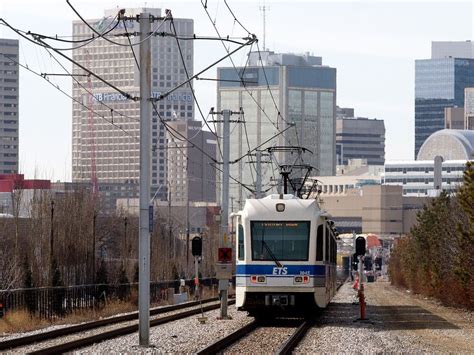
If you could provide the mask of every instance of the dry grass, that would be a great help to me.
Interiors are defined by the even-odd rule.
[[[0,333],[24,332],[33,330],[45,327],[51,324],[46,320],[40,320],[39,318],[31,317],[28,311],[22,310],[17,311],[8,312],[4,317],[0,319]]]
[[[0,319],[0,334],[5,333],[20,333],[43,328],[53,325],[66,324],[72,324],[95,320],[106,317],[137,310],[136,306],[129,302],[113,301],[112,302],[108,302],[106,306],[100,309],[90,309],[80,310],[73,313],[62,318],[53,319],[52,321],[41,319],[30,315],[27,311],[23,310],[8,312],[5,317]]]
[[[98,309],[87,309],[79,310],[62,318],[57,318],[50,321],[31,316],[27,311],[23,310],[7,312],[4,318],[0,318],[0,334],[13,333],[20,333],[43,328],[53,325],[68,324],[74,324],[94,320],[128,312],[136,311],[138,303],[138,295],[136,290],[132,290],[130,297],[130,301],[126,302],[116,300],[108,302],[105,307]],[[202,298],[216,297],[218,292],[216,287],[209,288],[205,286],[202,291]],[[153,303],[152,306],[159,306],[169,304],[166,300],[161,302]],[[192,301],[192,294],[187,298]],[[187,290],[189,295],[189,290]]]

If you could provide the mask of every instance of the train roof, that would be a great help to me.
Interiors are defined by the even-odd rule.
[[[290,194],[273,194],[260,199],[247,199],[244,208],[239,214],[245,215],[253,218],[262,220],[267,219],[274,219],[277,215],[282,221],[286,218],[295,220],[295,218],[308,219],[313,218],[315,214],[323,214],[315,199],[302,199]],[[280,212],[277,211],[277,204],[285,204],[284,211]]]

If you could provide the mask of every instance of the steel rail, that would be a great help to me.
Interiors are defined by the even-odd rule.
[[[290,355],[304,337],[310,328],[313,327],[316,321],[316,318],[312,318],[310,319],[306,319],[284,343],[276,350],[275,354],[282,355]],[[347,279],[337,281],[336,293],[347,280]]]
[[[309,329],[314,325],[314,319],[309,319],[304,321],[287,340],[275,351],[275,354],[282,355],[287,355],[291,354],[296,347],[306,334]]]
[[[114,338],[121,336],[130,334],[138,331],[138,323],[135,324],[115,329],[101,333],[64,343],[31,352],[28,354],[39,354],[43,355],[56,354],[68,352]],[[156,319],[150,320],[150,327],[156,326],[184,318],[201,313],[201,308],[197,308],[195,309],[186,311]],[[220,308],[220,304],[214,304],[202,308],[203,313]],[[235,300],[229,300],[229,304],[235,303]]]
[[[255,320],[242,327],[230,334],[220,339],[214,343],[198,351],[197,354],[200,355],[215,354],[220,352],[244,337],[245,336],[253,331],[260,325]]]
[[[7,350],[22,346],[30,345],[38,342],[42,342],[60,337],[69,335],[105,326],[138,319],[138,312],[136,311],[124,315],[111,317],[98,320],[62,328],[50,331],[12,339],[0,342],[0,350]],[[200,301],[193,301],[174,305],[152,308],[150,311],[150,315],[155,315],[196,306],[200,304]],[[207,303],[217,301],[218,297],[202,300],[202,303]]]

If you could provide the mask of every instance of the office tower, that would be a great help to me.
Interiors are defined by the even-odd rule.
[[[324,175],[334,175],[336,159],[335,149],[336,85],[336,69],[322,65],[322,59],[308,54],[302,55],[266,51],[249,53],[247,67],[235,67],[218,68],[218,87],[217,110],[228,109],[235,111],[243,108],[245,124],[231,122],[230,153],[231,161],[238,159],[257,146],[263,149],[274,146],[300,146],[310,149],[313,153],[303,155],[304,162],[315,167],[313,174]],[[234,207],[243,206],[244,199],[253,195],[250,190],[255,189],[256,172],[255,164],[256,156],[252,155],[230,165],[230,175],[247,186],[249,190],[231,180],[230,191],[231,200],[237,203]],[[279,177],[275,166],[268,163],[268,158],[264,155],[262,161],[262,191],[269,190]],[[280,162],[291,164],[293,156],[288,153],[279,155]],[[295,127],[290,128],[283,134],[273,138],[277,133],[284,130],[290,123],[295,123]],[[222,133],[222,124],[218,124],[219,137]],[[239,117],[233,116],[234,122]]]
[[[139,181],[139,102],[130,100],[93,76],[89,83],[84,71],[77,66],[73,66],[73,73],[78,75],[73,83],[73,95],[74,99],[93,109],[93,115],[88,109],[77,102],[73,103],[72,169],[74,182],[91,181],[93,163],[95,155],[96,176],[99,182],[110,183],[121,183]],[[73,59],[120,89],[134,96],[139,96],[139,70],[136,65],[134,55],[139,56],[139,46],[135,45],[132,50],[126,37],[113,35],[140,32],[140,24],[136,21],[121,22],[107,37],[113,41],[120,42],[122,46],[117,45],[100,38],[85,46],[73,50]],[[152,95],[156,98],[187,79],[175,38],[171,37],[150,36],[151,46],[151,71]],[[158,199],[166,199],[167,193],[166,168],[166,147],[165,126],[161,124],[156,112],[153,111],[151,131],[152,135],[151,192]],[[165,120],[174,120],[178,118],[190,119],[194,118],[194,108],[192,95],[189,86],[184,86],[163,100],[155,103],[160,114]],[[86,20],[97,30],[103,32],[114,26],[118,9],[105,10],[105,16],[101,19]],[[193,74],[193,41],[179,41],[189,75]],[[173,20],[179,35],[189,36],[193,35],[193,19],[176,19]],[[73,21],[73,34],[75,40],[87,38],[93,32],[81,21]],[[147,12],[155,16],[161,16],[161,10],[150,8],[126,9],[125,16],[132,16]],[[152,25],[152,30],[169,32],[169,19],[164,25],[162,21],[155,21]],[[132,43],[139,43],[139,38],[131,36]],[[93,93],[94,99],[90,102],[89,90]]]
[[[169,192],[173,204],[185,204],[188,200],[191,202],[216,202],[216,174],[213,165],[216,154],[216,138],[214,133],[207,131],[202,131],[202,122],[184,119],[180,119],[169,123],[170,129],[166,136],[168,143],[168,156],[167,167]]]
[[[441,58],[451,57],[458,58],[467,58],[474,59],[474,42],[468,41],[432,41],[431,56],[432,59]]]
[[[19,118],[18,114],[19,94],[19,67],[17,63],[19,60],[19,45],[18,40],[6,39],[0,39],[0,174],[14,174],[18,173],[19,165]]]
[[[371,119],[361,117],[353,118],[348,117],[346,118],[338,118],[336,122],[336,147],[337,161],[338,165],[347,165],[350,159],[365,159],[368,165],[384,165],[385,159],[385,129],[383,120]]]
[[[415,156],[417,155],[420,148],[424,141],[433,133],[444,128],[444,109],[447,107],[464,107],[464,88],[474,86],[474,60],[472,56],[468,58],[459,58],[455,55],[465,55],[464,51],[459,51],[454,44],[435,44],[433,54],[436,56],[430,59],[415,60]],[[471,42],[460,42],[466,44]],[[442,53],[443,57],[439,57]]]

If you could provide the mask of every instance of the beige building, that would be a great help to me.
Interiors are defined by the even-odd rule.
[[[169,199],[173,204],[180,203],[182,204],[188,201],[216,202],[216,178],[215,170],[211,164],[213,164],[216,156],[216,137],[214,133],[202,130],[202,122],[182,119],[169,123],[170,131],[167,132],[167,146],[168,153],[167,166],[169,195]]]
[[[326,193],[321,193],[322,207],[328,211],[332,216],[340,233],[349,233],[353,231],[357,233],[373,233],[384,237],[388,237],[408,233],[416,221],[416,213],[424,207],[422,206],[430,200],[426,197],[407,197],[402,195],[402,186],[372,185],[366,185],[359,188],[351,188],[340,192]]]
[[[465,121],[464,108],[462,107],[447,107],[443,110],[445,110],[445,128],[448,129],[464,129]]]
[[[128,98],[96,78],[91,77],[89,82],[84,70],[75,65],[73,69],[74,78],[72,88],[74,101],[72,109],[72,182],[90,182],[93,175],[93,161],[95,161],[97,180],[101,183],[125,184],[130,181],[137,182],[139,178],[139,132],[140,128],[139,103]],[[120,47],[101,38],[96,39],[86,46],[78,46],[72,52],[72,58],[82,66],[88,68],[108,82],[133,97],[140,96],[139,71],[127,37],[113,35],[140,32],[140,24],[136,21],[121,21],[107,37],[121,43]],[[187,77],[175,38],[169,37],[151,36],[151,74],[152,96],[156,98],[185,81]],[[157,112],[153,112],[151,128],[149,127],[152,142],[151,181],[151,195],[157,192],[156,199],[167,199],[166,129],[158,117]],[[194,119],[194,105],[191,91],[188,86],[184,86],[156,104],[156,109],[165,120],[173,121],[177,118]],[[105,10],[103,18],[87,19],[89,24],[102,33],[116,25],[117,8]],[[180,45],[189,75],[193,75],[193,41],[181,40]],[[89,37],[94,33],[81,21],[72,21],[73,40],[80,40]],[[192,19],[183,19],[175,18],[174,22],[178,35],[192,36],[194,32]],[[164,15],[159,8],[127,8],[125,16],[133,16],[146,12],[158,17]],[[155,21],[152,25],[152,31],[169,31],[169,22]],[[139,57],[139,37],[133,36],[129,38],[134,46],[134,53]]]

